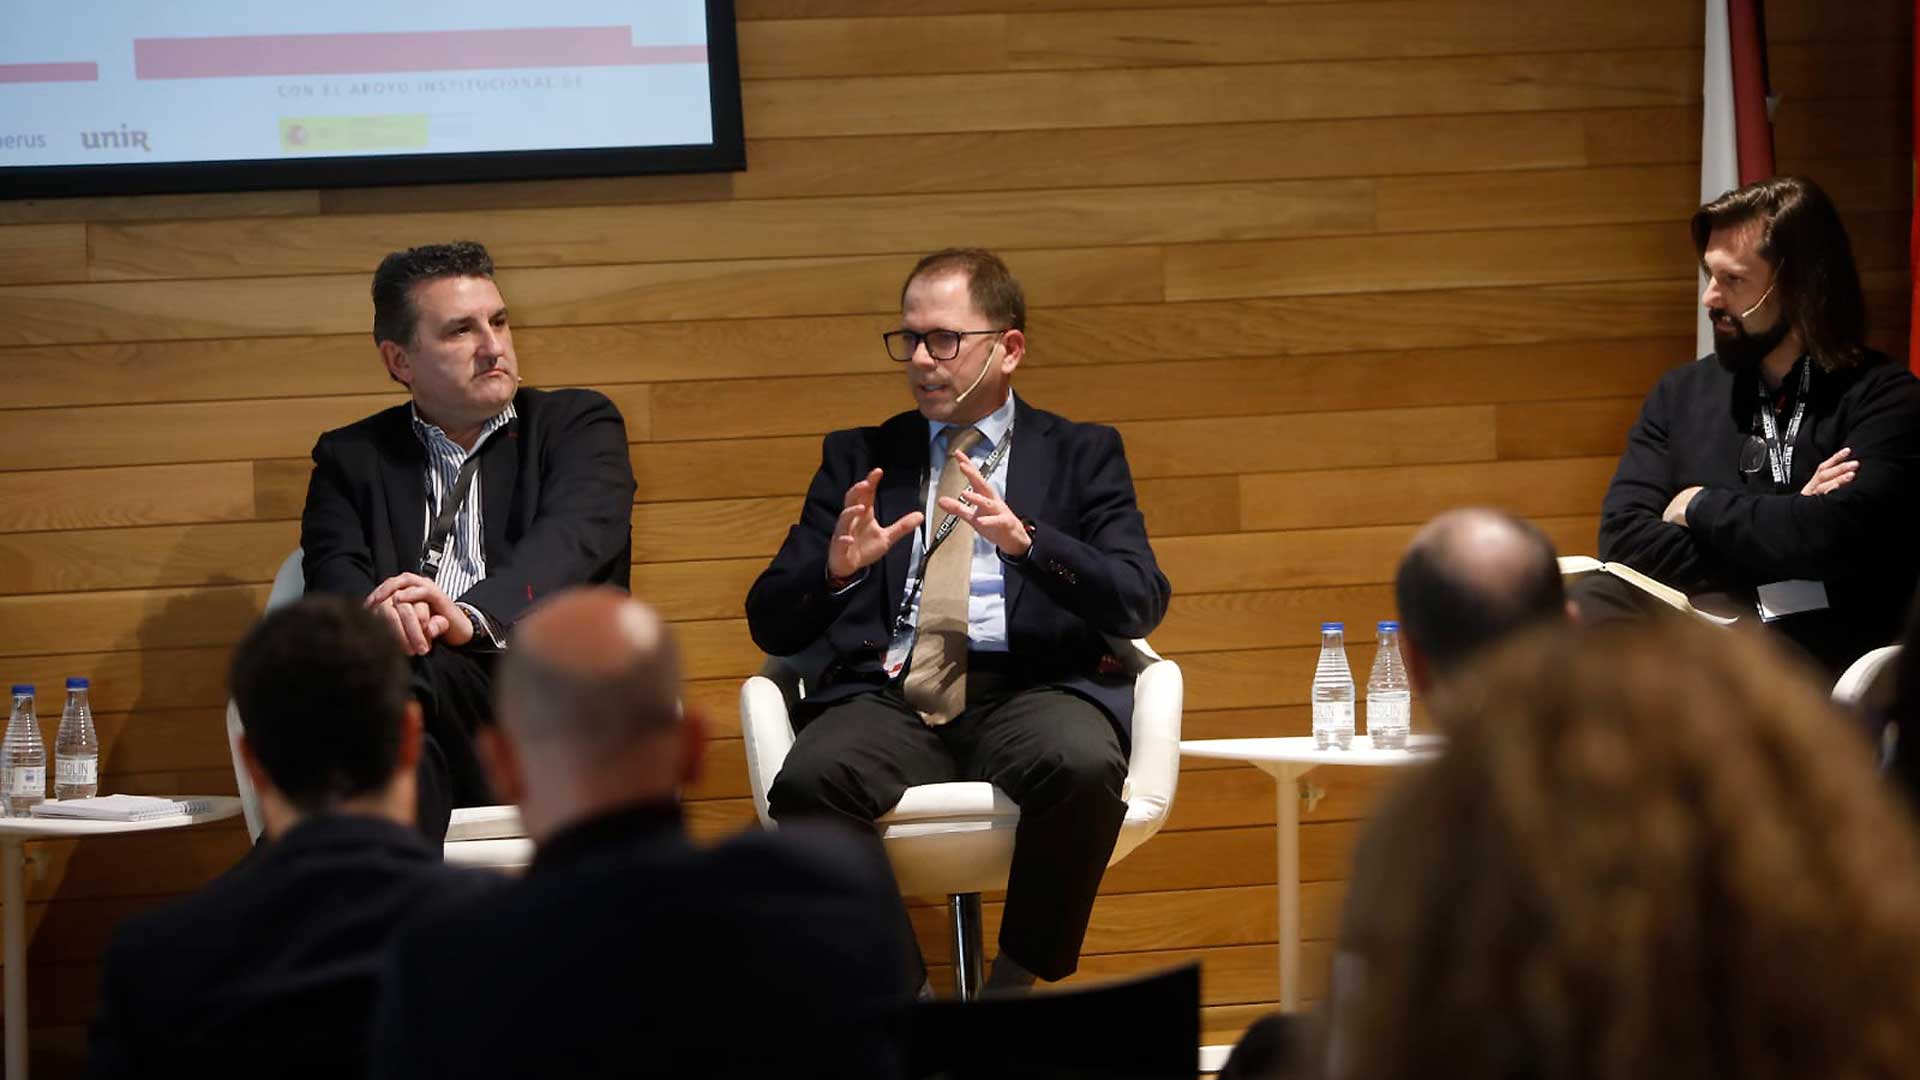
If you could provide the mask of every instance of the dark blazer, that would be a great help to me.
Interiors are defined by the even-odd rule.
[[[1075,423],[1016,399],[1010,481],[1004,497],[1015,512],[1036,523],[1032,549],[1020,562],[1004,562],[1009,653],[1028,666],[1033,683],[1064,686],[1095,701],[1113,717],[1123,734],[1130,734],[1132,683],[1103,636],[1142,638],[1161,622],[1172,592],[1152,553],[1118,431],[1103,425]],[[893,618],[910,572],[911,542],[903,539],[855,586],[835,597],[826,582],[827,547],[848,489],[876,466],[885,470],[875,504],[880,522],[890,523],[922,506],[928,453],[929,422],[917,412],[904,412],[876,426],[830,433],[797,523],[746,599],[752,638],[767,654],[796,655],[824,637],[835,659],[806,700],[822,705],[886,682],[882,668]]]
[[[592,390],[520,390],[515,397],[516,418],[481,447],[480,481],[487,576],[460,597],[505,630],[537,598],[565,586],[589,583],[629,584],[631,552],[630,525],[635,489],[623,420],[610,400]],[[301,522],[306,591],[339,593],[360,600],[387,578],[417,569],[425,537],[425,449],[411,427],[410,405],[402,404],[321,436],[313,450],[314,467]]]
[[[398,925],[432,905],[494,888],[494,875],[449,869],[416,830],[371,817],[337,815],[307,819],[202,891],[128,920],[115,931],[104,961],[99,1008],[90,1033],[89,1075],[99,1077],[186,1075],[353,1077],[365,1073],[365,1035],[384,949]]]
[[[1755,432],[1756,374],[1733,375],[1709,356],[1666,373],[1649,395],[1603,502],[1599,553],[1690,593],[1722,591],[1750,600],[1760,585],[1793,578],[1824,581],[1831,610],[1787,617],[1774,625],[1835,670],[1867,650],[1897,639],[1920,572],[1920,545],[1913,542],[1920,519],[1920,383],[1902,367],[1875,353],[1876,362],[1843,371],[1813,370],[1806,413],[1796,440],[1790,484],[1776,488],[1767,469],[1743,476],[1739,467],[1743,443]],[[1797,494],[1819,465],[1843,446],[1861,466],[1853,482],[1824,496]],[[1674,494],[1696,484],[1705,489],[1690,502],[1685,529],[1660,520]],[[1801,374],[1795,369],[1785,383],[1796,391]]]
[[[749,832],[712,848],[696,846],[685,836],[675,804],[638,805],[567,829],[541,845],[525,877],[500,892],[408,928],[390,956],[372,1036],[373,1075],[384,1077],[893,1077],[899,1072],[898,1030],[913,994],[906,924],[878,844],[849,830],[796,828]]]

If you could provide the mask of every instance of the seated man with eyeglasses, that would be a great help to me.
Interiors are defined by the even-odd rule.
[[[1724,593],[1797,644],[1833,675],[1865,651],[1896,639],[1920,574],[1920,381],[1865,343],[1866,307],[1847,235],[1832,201],[1810,180],[1775,177],[1734,190],[1700,208],[1692,218],[1692,237],[1708,282],[1701,299],[1714,330],[1714,354],[1664,375],[1645,403],[1602,506],[1599,553],[1691,594]],[[1599,574],[1576,583],[1571,593],[1585,618],[1605,618],[1636,606],[1615,578]]]
[[[830,433],[797,523],[746,599],[752,638],[770,655],[792,655],[825,640],[833,659],[795,711],[796,741],[768,796],[776,820],[830,819],[868,829],[910,786],[957,780],[990,780],[1021,806],[999,945],[986,989],[1014,989],[1074,972],[1096,892],[1123,819],[1133,683],[1106,639],[1143,637],[1161,621],[1171,593],[1149,544],[1119,435],[1110,427],[1068,421],[1014,396],[1010,380],[1025,356],[1025,302],[1020,285],[997,255],[957,248],[920,259],[902,287],[902,328],[884,335],[889,356],[902,364],[916,408],[872,427]]]

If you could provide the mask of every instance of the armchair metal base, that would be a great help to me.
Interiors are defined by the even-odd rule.
[[[983,936],[981,896],[978,892],[949,894],[948,899],[952,969],[955,998],[961,1000],[971,1000],[978,997],[983,984]]]

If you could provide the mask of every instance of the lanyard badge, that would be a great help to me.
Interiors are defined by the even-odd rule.
[[[1779,430],[1771,401],[1763,380],[1757,380],[1759,425],[1763,434],[1767,460],[1774,483],[1780,487],[1790,483],[1795,440],[1804,416],[1809,396],[1812,362],[1803,362],[1794,411],[1784,432]]]

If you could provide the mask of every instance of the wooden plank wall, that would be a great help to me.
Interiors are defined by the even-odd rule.
[[[1302,733],[1318,620],[1342,616],[1356,629],[1392,611],[1386,581],[1414,524],[1448,505],[1491,502],[1539,518],[1567,552],[1591,551],[1597,503],[1637,403],[1659,372],[1692,356],[1693,261],[1682,223],[1697,201],[1700,9],[1677,0],[1338,0],[1265,4],[1227,0],[738,0],[750,169],[743,174],[0,204],[0,654],[9,680],[93,676],[111,790],[232,791],[222,732],[223,664],[290,548],[314,435],[395,401],[368,340],[367,275],[383,252],[404,244],[473,236],[494,250],[530,382],[600,386],[626,411],[640,493],[633,517],[637,589],[679,621],[700,702],[729,729],[738,680],[758,664],[740,616],[745,587],[775,547],[829,428],[884,417],[908,399],[874,335],[893,324],[897,281],[916,255],[950,243],[998,247],[1027,282],[1034,313],[1020,392],[1039,405],[1120,426],[1176,602],[1154,642],[1187,669],[1189,737]],[[1168,830],[1108,876],[1088,944],[1087,976],[1202,959],[1210,1037],[1229,1038],[1275,999],[1273,790],[1252,769],[1189,767]],[[1910,179],[1910,7],[1897,0],[1770,3],[1780,165],[1826,182],[1849,220],[1886,344],[1903,342]],[[151,838],[43,846],[33,884],[32,1025],[47,1074],[73,1070],[100,952],[112,923],[219,873],[245,846],[238,825]],[[1377,784],[1331,774],[1304,835],[1309,996],[1320,987],[1349,845]],[[738,738],[722,739],[691,811],[708,836],[752,821]],[[930,958],[943,953],[937,908],[920,908]],[[42,697],[50,739],[59,695]]]

